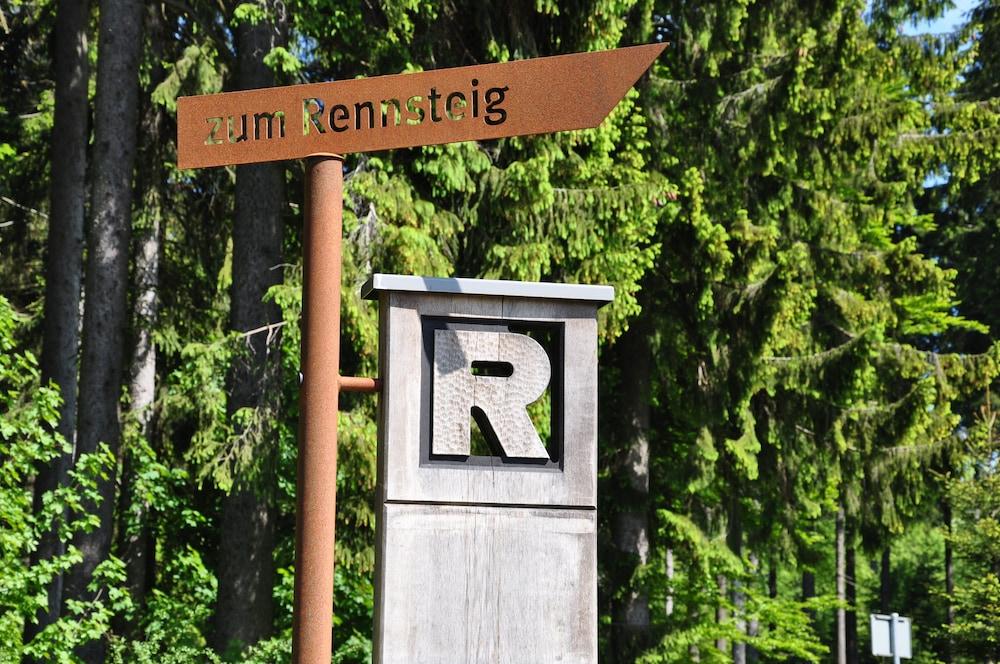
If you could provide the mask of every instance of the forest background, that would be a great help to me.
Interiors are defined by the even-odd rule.
[[[476,0],[6,0],[0,7],[0,659],[4,662],[275,662],[289,659],[298,384],[303,170],[297,162],[182,172],[175,167],[175,100],[181,95],[422,70],[665,41],[669,49],[604,123],[594,130],[347,157],[342,360],[346,374],[375,375],[378,343],[375,305],[359,299],[360,282],[374,272],[613,284],[618,297],[601,315],[599,603],[602,662],[868,662],[867,613],[895,611],[913,617],[915,662],[1000,661],[1000,437],[997,426],[1000,310],[1000,5],[981,1],[949,32],[927,35],[916,29],[952,6],[941,0],[515,0],[495,3]],[[341,412],[334,662],[371,661],[375,398],[347,395]]]

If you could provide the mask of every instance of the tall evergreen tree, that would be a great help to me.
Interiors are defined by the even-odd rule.
[[[128,586],[135,606],[140,610],[150,589],[154,555],[148,499],[142,495],[142,484],[137,476],[153,435],[157,380],[157,350],[154,336],[159,312],[159,289],[163,231],[163,193],[161,183],[166,180],[164,146],[167,141],[166,110],[153,99],[155,90],[163,83],[168,73],[162,63],[167,55],[167,17],[160,2],[146,6],[145,24],[148,46],[149,75],[144,84],[141,107],[139,159],[135,189],[142,203],[135,217],[132,275],[131,350],[128,375],[128,407],[122,456],[121,489],[118,508],[116,553],[125,562]]]
[[[43,385],[51,380],[58,386],[62,399],[58,430],[70,447],[75,440],[81,291],[83,278],[83,254],[86,178],[86,155],[88,139],[88,86],[89,78],[88,45],[89,1],[63,0],[57,4],[53,62],[55,89],[55,115],[52,129],[49,228],[47,240],[45,308],[40,365]],[[66,484],[73,456],[71,451],[59,455],[40,469],[35,482],[35,509],[40,512],[45,492]],[[38,623],[29,625],[26,641],[58,617],[62,598],[62,578],[59,574],[50,588],[47,608],[41,611]],[[56,531],[44,537],[35,554],[35,564],[60,554],[64,549]]]
[[[137,137],[138,103],[138,68],[142,45],[142,3],[137,0],[101,0],[100,24],[90,229],[87,244],[86,293],[81,358],[76,455],[91,453],[106,445],[116,456],[122,435],[119,410],[123,373],[132,200],[132,179]],[[107,558],[111,547],[115,498],[115,479],[112,473],[101,480],[99,505],[93,506],[101,524],[94,531],[78,535],[74,542],[82,552],[82,562],[70,572],[66,582],[66,598],[85,601],[94,595],[90,588],[96,567]],[[105,642],[97,639],[79,653],[86,662],[103,662]]]
[[[688,459],[678,473],[664,475],[671,527],[679,534],[696,525],[709,537],[729,533],[731,552],[739,551],[743,538],[732,531],[741,521],[777,554],[807,560],[822,533],[822,518],[843,512],[837,526],[839,592],[846,601],[847,528],[876,494],[884,528],[899,524],[899,504],[891,489],[902,468],[889,462],[895,450],[949,438],[953,423],[947,379],[932,370],[936,362],[909,343],[914,335],[966,324],[950,315],[951,275],[920,254],[908,231],[921,224],[914,203],[935,163],[927,153],[909,152],[906,138],[931,130],[932,118],[919,100],[937,68],[955,74],[954,59],[927,54],[917,59],[907,45],[883,37],[878,23],[862,21],[863,2],[792,4],[777,2],[692,8],[676,3],[657,4],[664,38],[676,45],[654,79],[662,127],[657,164],[681,183],[681,215],[661,232],[666,259],[655,284],[671,315],[663,323],[663,388],[665,459]],[[720,596],[716,634],[749,641],[740,624],[747,616],[729,612],[730,599]],[[686,639],[712,634],[702,621],[666,638],[663,651],[669,653]],[[835,642],[840,661],[847,660],[848,613],[843,612]],[[881,481],[866,488],[861,482],[882,468]],[[735,576],[748,565],[720,562]],[[896,26],[909,10],[894,6]],[[783,528],[775,533],[770,519],[777,516]]]
[[[960,91],[937,107],[938,127],[949,152],[923,203],[926,211],[934,216],[936,226],[921,238],[927,252],[956,273],[957,307],[962,314],[986,324],[989,330],[959,330],[932,341],[938,347],[974,356],[979,353],[998,361],[996,335],[1000,325],[1000,316],[992,289],[1000,280],[1000,171],[995,164],[1000,148],[1000,7],[992,0],[986,0],[976,5],[963,29],[954,38],[975,58],[964,72]],[[975,376],[976,391],[966,395],[960,408],[963,418],[961,432],[954,445],[943,453],[939,469],[946,481],[941,501],[941,514],[945,532],[944,572],[945,636],[943,658],[950,663],[954,658],[995,659],[1000,655],[1000,633],[991,627],[998,622],[994,608],[1000,598],[1000,558],[997,551],[995,495],[996,491],[995,459],[1000,445],[995,414],[1000,411],[996,364]]]
[[[283,265],[284,166],[280,162],[237,167],[233,241],[230,327],[237,332],[246,333],[246,352],[237,354],[231,370],[228,409],[235,422],[234,434],[254,449],[255,463],[252,472],[236,478],[233,488],[223,499],[218,557],[226,563],[219,569],[219,591],[215,617],[215,643],[218,650],[225,651],[235,644],[242,648],[269,636],[274,626],[272,587],[274,583],[275,479],[276,439],[268,404],[274,400],[280,384],[280,347],[268,326],[278,324],[282,317],[276,304],[264,300],[269,288],[281,282]],[[237,89],[265,88],[275,83],[274,73],[264,61],[274,48],[286,43],[285,10],[281,2],[263,2],[252,5],[264,15],[236,17]]]

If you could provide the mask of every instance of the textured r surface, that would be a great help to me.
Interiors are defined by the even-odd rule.
[[[508,457],[531,459],[548,459],[548,454],[525,408],[543,395],[551,376],[551,365],[544,349],[532,338],[524,334],[438,329],[434,331],[433,388],[433,431],[431,447],[432,454],[468,456],[471,452],[471,414],[474,407],[481,410],[490,424],[500,446]],[[512,371],[509,376],[473,375],[473,363],[484,362],[510,365]]]

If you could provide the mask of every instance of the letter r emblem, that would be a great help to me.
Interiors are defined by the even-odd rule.
[[[508,457],[526,459],[548,459],[549,455],[528,415],[526,407],[541,397],[549,383],[551,372],[549,358],[541,345],[529,336],[517,333],[438,329],[434,331],[432,432],[431,453],[437,455],[471,455],[471,414],[474,407],[479,408],[489,421],[504,452]],[[511,370],[508,376],[474,375],[473,363],[507,364]]]

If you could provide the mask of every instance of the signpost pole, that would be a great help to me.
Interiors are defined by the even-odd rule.
[[[293,664],[329,664],[332,650],[332,627],[337,461],[337,423],[340,382],[339,367],[343,177],[343,160],[338,154],[312,155],[306,161],[304,230],[303,308],[297,500],[295,575],[293,617]]]
[[[893,612],[891,615],[889,635],[890,639],[890,647],[893,659],[893,664],[900,664],[901,660],[898,646],[897,631],[898,613]]]

